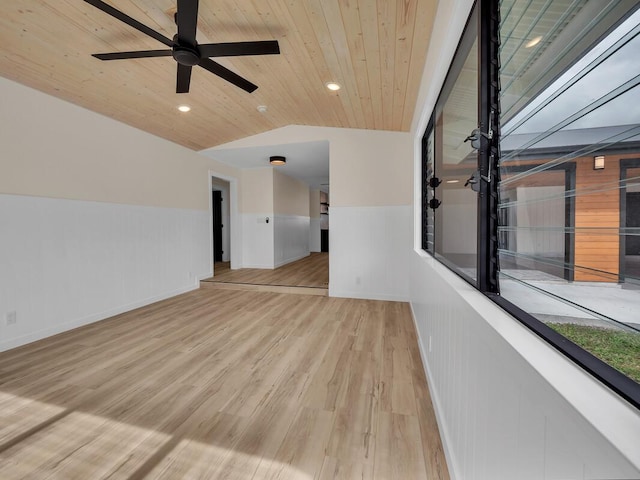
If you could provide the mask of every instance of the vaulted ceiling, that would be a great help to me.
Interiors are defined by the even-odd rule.
[[[403,131],[410,129],[437,4],[437,0],[200,0],[197,39],[199,43],[229,42],[276,39],[280,45],[281,55],[215,58],[223,65],[259,86],[251,95],[200,68],[194,69],[189,94],[175,94],[176,62],[170,57],[103,62],[90,55],[97,53],[166,48],[159,42],[128,26],[81,0],[14,0],[4,3],[0,23],[0,75],[61,98],[195,150],[203,149],[291,124]],[[175,34],[175,0],[104,0],[109,4],[169,38]],[[343,88],[337,93],[330,92],[324,85],[330,81],[338,82]],[[192,106],[191,112],[184,114],[176,109],[181,104]],[[261,114],[256,108],[261,105],[267,106],[267,111]]]

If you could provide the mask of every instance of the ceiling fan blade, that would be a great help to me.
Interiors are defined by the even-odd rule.
[[[111,53],[93,54],[94,57],[104,61],[109,60],[131,59],[142,58],[161,57],[172,56],[172,50],[148,50],[146,51],[141,51],[119,52]]]
[[[224,43],[202,44],[198,46],[200,52],[203,57],[242,56],[247,55],[258,55],[279,54],[280,50],[277,40],[259,41],[237,42]]]
[[[189,91],[191,75],[192,71],[192,67],[184,65],[178,63],[176,88],[176,93],[188,93]]]
[[[229,82],[246,91],[250,94],[257,89],[257,86],[223,66],[216,62],[207,58],[203,58],[199,63],[200,66]]]
[[[153,38],[170,47],[173,47],[173,41],[156,31],[139,22],[131,17],[100,0],[83,0],[115,18],[125,23],[143,33]]]
[[[189,45],[196,46],[196,40],[197,19],[198,11],[198,0],[178,0],[177,7],[176,21],[178,30],[178,38],[180,43],[185,43]]]

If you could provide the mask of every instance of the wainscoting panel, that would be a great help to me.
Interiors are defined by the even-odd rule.
[[[284,215],[277,214],[274,219],[274,262],[276,268],[286,264],[300,259],[306,257],[310,254],[309,241],[310,233],[310,220],[308,216]]]
[[[310,252],[321,252],[321,218],[310,218],[309,244],[309,248]]]
[[[248,213],[240,215],[242,224],[242,263],[241,268],[253,268],[274,269],[274,217],[272,212],[256,214],[252,213]]]
[[[412,244],[412,206],[356,207],[337,207],[331,206],[331,226],[329,230],[330,286],[330,296],[386,300],[408,301],[409,296],[408,260]]]
[[[0,194],[0,350],[5,350],[92,322],[196,288],[199,280],[211,274],[209,215],[208,211],[164,208]],[[7,322],[7,315],[15,311],[15,323]]]
[[[524,327],[459,277],[432,259],[414,252],[411,264],[411,303],[419,336],[419,344],[426,370],[452,478],[462,480],[636,479],[640,478],[640,413]]]

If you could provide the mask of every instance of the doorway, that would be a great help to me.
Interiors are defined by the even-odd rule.
[[[238,218],[238,190],[237,179],[209,171],[210,206],[209,211],[209,229],[211,273],[217,275],[223,271],[241,267],[242,252]]]
[[[621,184],[620,195],[620,224],[621,228],[620,237],[620,283],[640,285],[640,165],[640,159],[621,160],[620,175]]]

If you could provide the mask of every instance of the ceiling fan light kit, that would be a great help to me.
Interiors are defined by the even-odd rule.
[[[258,89],[256,85],[211,59],[210,57],[220,57],[280,54],[278,40],[202,44],[198,44],[196,40],[198,1],[190,0],[178,0],[175,21],[177,25],[177,34],[171,39],[150,28],[101,0],[83,0],[86,2],[126,24],[166,45],[170,49],[93,54],[93,56],[103,61],[171,56],[177,63],[176,93],[189,93],[191,74],[193,66],[199,66],[240,88],[250,93]]]

